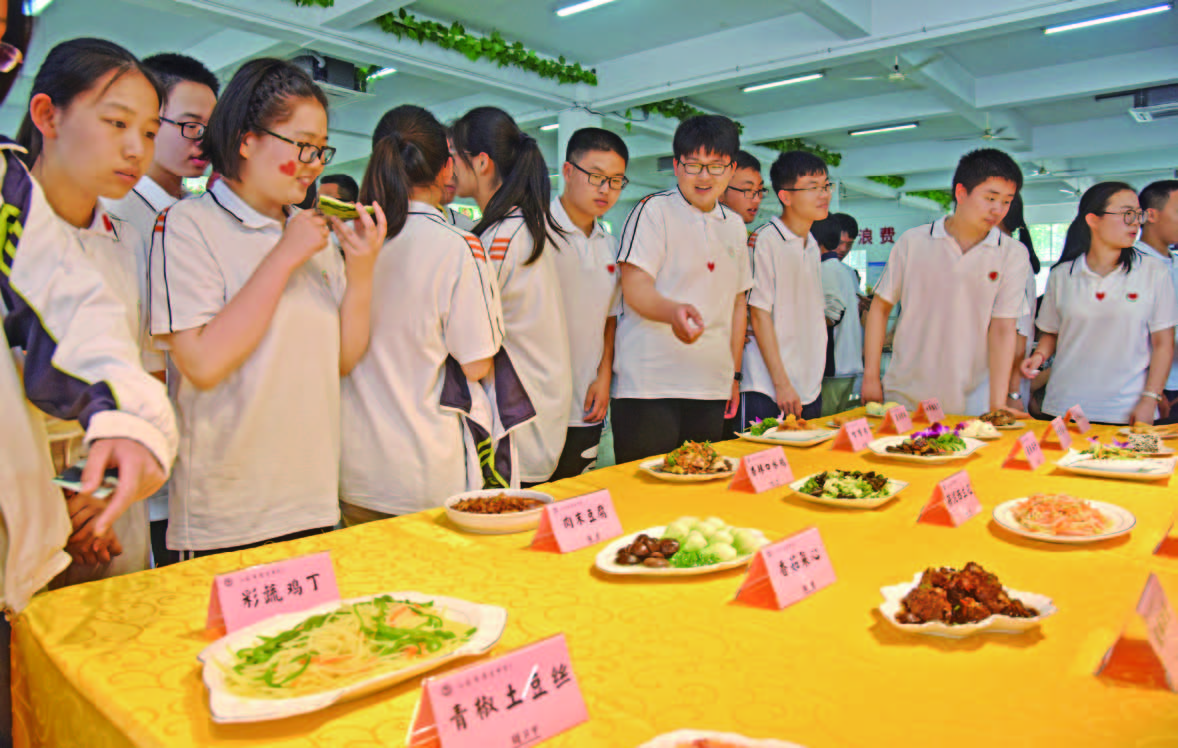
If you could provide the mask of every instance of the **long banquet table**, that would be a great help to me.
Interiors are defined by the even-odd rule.
[[[656,735],[688,726],[794,741],[808,747],[905,745],[1178,746],[1178,693],[1094,676],[1094,668],[1128,622],[1150,572],[1157,572],[1172,601],[1178,605],[1178,560],[1152,554],[1176,515],[1173,481],[1142,483],[1068,476],[1052,467],[1057,451],[1034,474],[999,467],[1019,432],[1007,433],[964,462],[935,467],[885,461],[865,453],[833,452],[829,442],[809,449],[785,449],[796,476],[833,468],[876,470],[910,483],[897,500],[873,511],[842,510],[803,502],[783,488],[756,495],[727,491],[726,483],[672,484],[641,475],[634,463],[608,468],[546,487],[558,500],[607,487],[628,533],[661,524],[681,515],[718,516],[736,526],[762,528],[773,540],[810,526],[819,527],[838,576],[836,583],[784,611],[768,610],[732,602],[745,571],[673,580],[610,577],[592,569],[599,546],[564,555],[528,550],[532,535],[482,536],[459,532],[439,509],[252,551],[232,553],[40,595],[14,624],[14,690],[17,746],[266,746],[277,748],[402,746],[420,692],[420,679],[310,715],[251,725],[217,725],[211,720],[196,654],[211,641],[203,629],[214,574],[319,550],[331,550],[343,598],[400,590],[431,592],[502,606],[510,612],[506,633],[493,655],[563,631],[591,719],[547,743],[553,746],[636,746]],[[1013,587],[1052,596],[1059,613],[1024,635],[987,634],[957,641],[899,633],[879,616],[880,587],[904,581],[929,565],[962,565],[973,559]],[[1024,540],[995,525],[989,511],[1000,502],[1037,492],[1064,492],[1127,507],[1139,521],[1129,536],[1092,545],[1068,546]],[[985,511],[956,529],[915,522],[937,481],[963,467],[969,472]],[[725,442],[719,451],[737,457],[766,447],[746,442]],[[1095,426],[1093,433],[1108,438],[1111,428]]]

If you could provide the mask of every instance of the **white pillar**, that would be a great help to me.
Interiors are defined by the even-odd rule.
[[[569,108],[558,113],[557,152],[553,161],[550,165],[556,173],[561,174],[568,142],[574,132],[582,128],[602,126],[602,117],[579,108]],[[558,194],[563,191],[563,176],[557,179],[559,185]]]
[[[841,212],[841,180],[836,178],[831,180],[833,184],[829,209],[830,214]]]

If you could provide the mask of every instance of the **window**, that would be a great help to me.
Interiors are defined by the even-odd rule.
[[[1041,296],[1045,290],[1048,276],[1051,268],[1060,257],[1069,224],[1065,223],[1054,223],[1052,224],[1039,224],[1029,225],[1031,240],[1041,263],[1041,268],[1036,277],[1037,294]]]
[[[867,252],[865,248],[852,247],[844,259],[844,262],[858,273],[860,284],[860,290],[865,292],[867,283]]]

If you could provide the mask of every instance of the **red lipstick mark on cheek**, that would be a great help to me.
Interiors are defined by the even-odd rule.
[[[285,176],[294,176],[297,168],[296,163],[292,160],[281,165],[279,169]]]

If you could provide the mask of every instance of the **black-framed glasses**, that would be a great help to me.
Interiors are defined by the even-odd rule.
[[[783,191],[796,192],[831,193],[834,187],[833,182],[827,182],[823,184],[800,188],[782,188]]]
[[[198,121],[188,121],[182,122],[169,119],[161,116],[160,120],[178,127],[183,138],[195,141],[201,140],[206,130],[206,125]]]
[[[263,132],[285,142],[298,146],[299,150],[298,158],[301,163],[311,164],[317,159],[325,166],[331,162],[337,150],[334,146],[318,146],[308,143],[296,141],[264,128]]]
[[[689,175],[698,175],[702,173],[705,167],[709,175],[716,176],[722,176],[728,168],[732,165],[732,161],[722,164],[713,163],[711,164],[703,164],[696,162],[689,163],[681,160],[679,162],[685,173]]]
[[[624,176],[609,176],[593,173],[586,170],[574,162],[569,161],[568,163],[578,170],[586,175],[590,186],[599,187],[603,184],[608,183],[609,188],[616,191],[621,191],[629,182],[628,178]]]
[[[23,54],[20,49],[15,46],[5,42],[0,42],[0,73],[8,73],[12,71],[23,62]]]
[[[1145,219],[1145,211],[1141,210],[1127,209],[1127,210],[1114,212],[1110,211],[1102,211],[1098,213],[1101,215],[1121,215],[1126,225],[1130,226],[1143,224]]]
[[[731,190],[743,194],[746,198],[751,199],[763,198],[767,193],[767,189],[763,187],[758,189],[748,188],[739,188],[728,185],[727,190]]]

